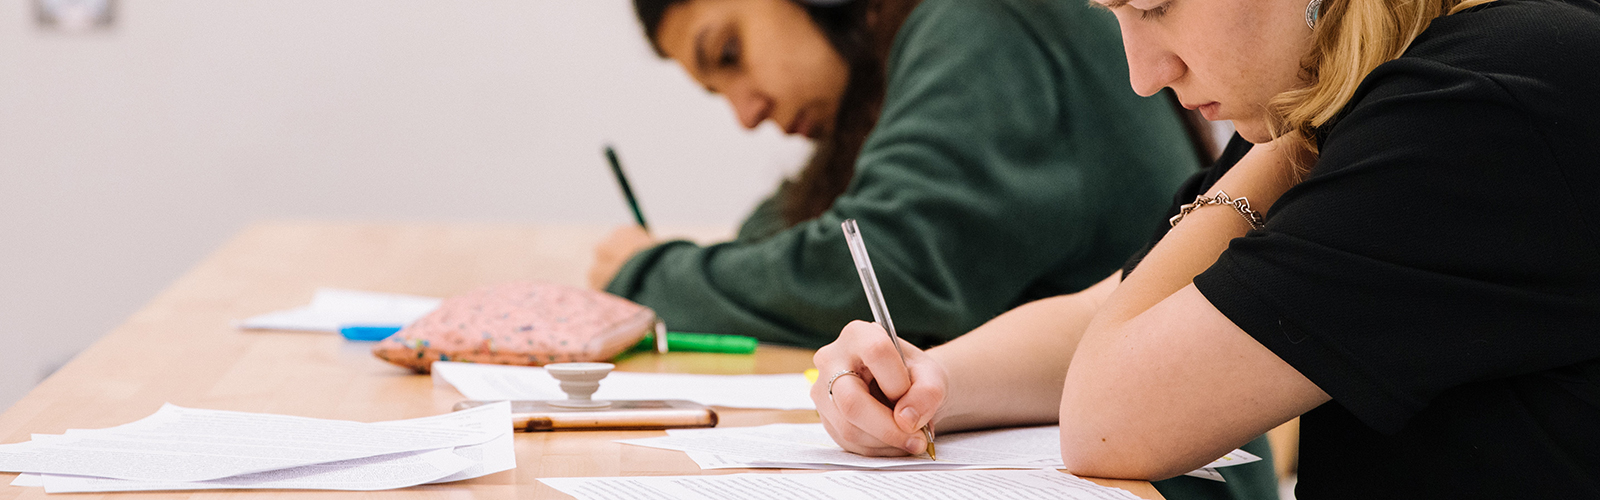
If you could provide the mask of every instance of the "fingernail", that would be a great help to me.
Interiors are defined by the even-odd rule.
[[[921,436],[914,436],[907,441],[904,449],[913,455],[918,455],[925,452],[926,444]]]
[[[907,407],[898,412],[901,419],[901,426],[908,432],[915,430],[920,414],[914,407]]]

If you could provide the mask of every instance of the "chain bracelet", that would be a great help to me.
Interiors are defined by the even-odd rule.
[[[1233,208],[1251,225],[1252,229],[1262,229],[1264,225],[1264,217],[1249,207],[1249,203],[1246,197],[1232,198],[1224,191],[1219,190],[1216,195],[1209,198],[1203,195],[1197,196],[1193,203],[1182,205],[1178,214],[1169,219],[1170,225],[1174,227],[1186,216],[1195,210],[1205,206],[1214,205],[1226,205]]]

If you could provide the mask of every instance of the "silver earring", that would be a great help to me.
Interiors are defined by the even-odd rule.
[[[1311,0],[1306,9],[1304,15],[1305,21],[1309,29],[1315,29],[1316,22],[1319,16],[1322,0]]]

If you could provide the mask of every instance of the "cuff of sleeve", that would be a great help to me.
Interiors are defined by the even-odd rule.
[[[1318,332],[1298,324],[1261,296],[1262,290],[1249,286],[1238,268],[1225,253],[1216,265],[1194,278],[1193,283],[1212,305],[1248,334],[1294,368],[1328,394],[1332,399],[1374,430],[1391,435],[1399,432],[1410,418],[1422,409],[1422,404],[1396,395],[1372,372],[1366,368],[1367,364],[1339,348],[1336,339],[1322,338],[1326,332]]]
[[[662,257],[674,248],[686,245],[693,247],[695,243],[685,240],[675,240],[663,243],[639,252],[633,256],[623,265],[605,288],[605,292],[620,296],[635,301],[644,285],[650,271]]]

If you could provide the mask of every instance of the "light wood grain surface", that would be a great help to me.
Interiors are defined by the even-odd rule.
[[[0,443],[28,441],[30,433],[60,433],[69,428],[103,428],[147,417],[166,402],[189,407],[271,413],[363,421],[406,419],[443,413],[463,397],[454,390],[372,357],[369,343],[348,342],[333,334],[237,330],[232,322],[256,314],[306,305],[319,286],[445,297],[503,281],[530,279],[578,285],[588,265],[592,246],[606,233],[607,228],[452,224],[284,223],[259,223],[235,237],[114,330],[80,354],[0,416]],[[115,497],[216,499],[240,497],[370,498],[401,499],[446,498],[571,498],[536,481],[541,477],[722,474],[743,470],[701,471],[684,453],[618,444],[612,440],[663,435],[661,431],[521,433],[516,435],[517,469],[466,481],[381,492],[232,491],[76,494],[69,498]],[[620,363],[618,370],[729,374],[798,372],[811,367],[809,350],[763,345],[754,356],[681,353],[639,355]],[[722,427],[782,422],[817,422],[814,411],[779,411],[718,408]],[[1161,498],[1146,481],[1095,480],[1127,489],[1145,498]],[[0,499],[44,497],[42,489],[0,486]],[[718,230],[668,228],[659,234],[683,234],[701,240],[722,236]],[[0,483],[8,483],[16,474],[0,473]]]

